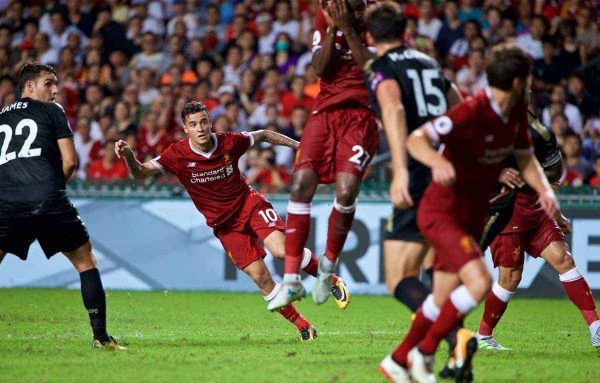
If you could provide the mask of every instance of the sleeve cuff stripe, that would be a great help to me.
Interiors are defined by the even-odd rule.
[[[150,163],[163,174],[167,173],[166,172],[166,171],[162,165],[157,161],[155,160],[157,159],[153,159],[149,161],[151,162]]]
[[[518,155],[523,155],[532,154],[534,151],[532,146],[527,147],[529,148],[519,149],[514,149],[514,153]]]

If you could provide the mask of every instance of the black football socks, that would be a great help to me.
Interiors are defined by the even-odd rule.
[[[84,305],[89,315],[91,325],[95,339],[102,341],[108,341],[108,335],[106,329],[106,301],[105,294],[99,272],[97,268],[94,268],[80,273],[81,287],[81,291]]]
[[[407,277],[398,283],[394,291],[394,297],[408,307],[412,312],[416,312],[418,308],[419,308],[431,291],[427,286],[416,277]]]

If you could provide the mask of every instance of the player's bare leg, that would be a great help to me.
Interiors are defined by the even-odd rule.
[[[5,251],[1,250],[0,251],[0,264],[1,264],[4,258],[7,253]]]
[[[305,296],[306,292],[302,286],[300,276],[300,269],[302,262],[304,252],[304,248],[307,241],[310,229],[310,218],[311,202],[319,182],[319,176],[314,170],[307,168],[302,168],[295,171],[294,173],[290,195],[290,201],[288,204],[284,246],[285,250],[283,287],[269,304],[267,309],[272,310],[281,308],[294,301],[300,299]]]
[[[312,291],[313,301],[319,305],[323,303],[328,299],[332,284],[333,286],[332,278],[337,262],[337,260],[342,250],[348,234],[353,223],[357,197],[359,193],[361,180],[356,176],[350,173],[344,172],[340,172],[336,174],[336,195],[333,208],[329,217],[326,251],[319,263],[319,271],[315,280]]]
[[[593,296],[588,284],[577,268],[573,259],[569,251],[568,246],[565,241],[554,241],[542,251],[541,256],[558,272],[560,280],[569,298],[580,311],[590,330],[592,346],[597,348],[600,352],[600,319],[597,312]]]
[[[76,269],[80,276],[82,297],[84,305],[88,313],[94,335],[93,347],[97,348],[118,349],[126,349],[120,345],[107,333],[106,326],[106,298],[101,279],[100,274],[97,268],[97,262],[92,250],[91,241],[87,242],[75,250],[68,252],[63,252]]]
[[[278,231],[274,231],[263,240],[265,246],[274,257],[283,260],[285,255],[285,248],[284,244],[285,238],[283,232]],[[345,309],[349,303],[350,299],[350,295],[342,279],[335,275],[333,277],[333,285],[330,292],[336,301],[336,303],[341,309]],[[304,248],[303,256],[301,265],[301,269],[311,276],[316,277],[318,269],[318,259],[310,249]]]
[[[273,300],[277,293],[282,289],[282,285],[275,282],[272,277],[266,265],[261,258],[247,266],[243,270],[256,284],[267,303]],[[293,304],[289,304],[277,310],[285,319],[296,326],[300,333],[302,340],[310,340],[316,338],[316,331],[312,325],[300,314]]]
[[[493,338],[493,331],[502,317],[507,307],[509,302],[521,280],[523,267],[517,268],[510,268],[499,266],[499,279],[493,284],[492,289],[486,298],[484,312],[478,330],[477,336],[479,348],[483,349],[506,350],[511,350],[502,346]]]

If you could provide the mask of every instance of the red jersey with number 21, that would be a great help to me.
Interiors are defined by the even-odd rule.
[[[176,175],[187,191],[196,207],[205,216],[208,226],[217,227],[228,221],[234,215],[239,212],[252,188],[247,184],[238,167],[238,160],[254,142],[250,134],[236,133],[212,134],[215,145],[210,152],[202,152],[192,146],[190,139],[184,139],[170,145],[162,154],[151,161],[157,169]]]
[[[500,108],[491,97],[491,90],[488,88],[474,97],[453,107],[445,115],[430,122],[425,125],[428,134],[431,138],[444,144],[443,156],[453,164],[456,174],[456,183],[451,186],[443,186],[434,182],[429,185],[420,204],[419,214],[430,216],[442,214],[452,216],[457,223],[477,239],[481,235],[489,205],[488,201],[507,159],[511,154],[532,152],[526,105],[522,103],[513,107],[510,116],[503,116]]]

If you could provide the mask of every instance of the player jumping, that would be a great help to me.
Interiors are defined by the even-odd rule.
[[[106,331],[106,298],[87,230],[67,195],[65,181],[70,178],[77,165],[77,158],[73,140],[73,134],[63,108],[54,102],[58,89],[56,72],[52,67],[37,63],[29,63],[22,67],[18,76],[18,90],[20,97],[16,102],[0,110],[0,129],[3,139],[0,144],[0,263],[7,253],[14,254],[23,260],[27,259],[29,247],[37,239],[48,259],[58,252],[62,252],[69,260],[80,275],[82,299],[90,319],[94,339],[93,348],[124,349]]]
[[[507,202],[499,203],[500,207],[493,211],[488,222],[491,230],[484,237],[482,246],[485,250],[492,237],[491,250],[494,266],[499,269],[498,281],[494,283],[491,291],[486,298],[484,311],[477,335],[479,347],[500,350],[506,349],[495,340],[492,333],[502,316],[521,279],[524,263],[524,252],[535,258],[542,256],[557,272],[560,280],[569,298],[580,311],[590,330],[592,347],[600,348],[600,321],[592,293],[586,281],[577,268],[569,251],[564,235],[570,233],[571,227],[567,219],[559,212],[552,218],[547,216],[536,201],[536,193],[528,187],[521,188],[524,184],[518,172],[513,167],[502,170],[506,174],[504,182],[513,189],[518,190],[516,197]],[[558,185],[563,171],[563,165],[559,148],[554,133],[541,124],[537,119],[530,114],[530,132],[532,136],[536,157],[542,166],[549,182]],[[493,232],[496,223],[508,217],[510,221],[500,228],[501,233],[496,236]]]
[[[211,131],[212,124],[207,107],[202,102],[191,102],[186,104],[181,114],[184,130],[188,137],[170,145],[160,156],[143,164],[138,161],[127,143],[121,139],[115,146],[116,155],[124,158],[130,173],[135,179],[143,179],[165,171],[176,176],[186,189],[197,209],[205,216],[208,225],[214,229],[214,234],[221,242],[231,261],[257,284],[266,302],[270,302],[279,291],[285,291],[281,284],[274,282],[263,259],[266,254],[259,241],[259,239],[276,258],[284,258],[284,246],[283,223],[269,202],[264,196],[248,186],[238,167],[238,160],[253,144],[264,141],[272,144],[297,148],[298,142],[278,133],[264,130],[247,133],[234,133],[216,134]],[[316,337],[316,330],[298,311],[291,303],[278,310],[280,314],[297,327],[303,340],[310,340]],[[303,249],[301,267],[309,274],[317,276],[318,260],[309,249]],[[346,287],[340,279],[334,276],[336,284],[331,293],[337,296],[346,295]],[[344,301],[339,303],[344,308]]]
[[[334,204],[328,223],[327,243],[325,252],[319,262],[319,271],[312,290],[313,300],[318,304],[325,303],[334,282],[332,277],[340,254],[353,221],[360,185],[368,164],[376,153],[378,142],[378,126],[374,112],[368,107],[369,95],[364,83],[362,67],[372,55],[365,44],[363,16],[367,3],[363,0],[321,0],[315,19],[312,64],[321,78],[319,94],[314,104],[314,110],[308,120],[297,155],[286,224],[284,287],[267,307],[271,311],[303,297],[306,293],[300,281],[299,271],[304,247],[309,235],[311,202],[319,183],[336,183]],[[341,298],[349,302],[349,295]]]
[[[525,98],[530,82],[531,61],[523,50],[514,45],[501,44],[493,49],[490,62],[486,70],[490,86],[476,96],[455,106],[445,115],[425,124],[410,135],[407,146],[411,155],[431,168],[433,182],[427,187],[418,210],[417,223],[426,240],[435,248],[433,294],[428,297],[418,311],[410,329],[400,346],[382,364],[388,376],[395,382],[409,382],[409,375],[415,382],[435,382],[433,356],[441,340],[486,296],[492,285],[491,277],[483,261],[483,254],[477,240],[481,237],[489,205],[488,198],[509,155],[514,153],[524,179],[538,194],[541,207],[548,215],[554,216],[557,206],[556,198],[533,153],[529,134]],[[476,338],[471,338],[464,348],[455,351],[464,355],[462,364],[456,366],[456,382],[472,381],[471,362],[477,347]],[[442,154],[438,154],[431,144],[438,141],[445,145]]]

